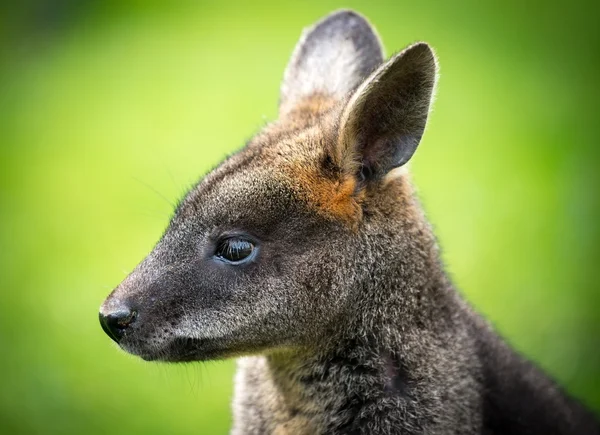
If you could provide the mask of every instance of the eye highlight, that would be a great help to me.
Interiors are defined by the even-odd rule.
[[[251,259],[255,251],[255,245],[250,241],[241,237],[232,237],[222,240],[217,247],[214,256],[220,260],[235,264],[239,264]]]

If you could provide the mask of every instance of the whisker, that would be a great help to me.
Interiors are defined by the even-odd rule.
[[[148,188],[155,193],[161,198],[167,202],[172,208],[175,208],[175,204],[171,201],[165,196],[156,189],[147,183],[136,177],[133,177],[134,180],[140,183]]]

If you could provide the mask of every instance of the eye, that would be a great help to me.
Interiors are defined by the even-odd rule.
[[[221,241],[218,245],[214,255],[219,259],[229,262],[237,264],[241,263],[251,258],[255,250],[255,245],[247,239],[236,237],[231,237]]]

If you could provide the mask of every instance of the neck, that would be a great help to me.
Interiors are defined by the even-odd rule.
[[[247,359],[241,362],[239,376],[245,380],[244,391],[236,391],[236,411],[258,406],[262,408],[260,412],[251,411],[251,415],[265,415],[260,424],[271,424],[266,432],[281,427],[293,427],[300,433],[347,433],[355,428],[377,421],[383,426],[396,417],[404,428],[418,428],[427,420],[444,413],[439,392],[447,389],[447,372],[457,372],[462,361],[451,356],[445,345],[451,343],[454,349],[463,345],[454,332],[458,326],[453,326],[448,305],[454,303],[454,293],[450,290],[443,274],[438,272],[421,281],[412,278],[407,282],[407,268],[399,262],[393,270],[377,271],[385,274],[386,281],[360,289],[363,293],[353,318],[333,329],[328,339],[323,337],[314,341],[319,345],[290,350],[279,350],[264,356]],[[437,267],[437,257],[426,256],[423,261],[436,261],[428,267]],[[433,293],[440,302],[430,307]],[[247,423],[249,415],[235,419]],[[432,326],[441,322],[444,327]]]

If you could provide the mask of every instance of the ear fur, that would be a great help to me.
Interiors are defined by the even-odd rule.
[[[312,96],[341,99],[361,84],[364,79],[382,63],[384,58],[382,45],[375,31],[365,18],[355,12],[348,10],[341,10],[331,14],[304,31],[294,51],[286,69],[281,87],[280,106],[280,116],[284,116],[293,110],[305,99]]]
[[[437,63],[434,53],[428,44],[421,42],[410,46],[378,68],[356,91],[350,99],[342,115],[335,158],[343,169],[360,175],[362,179],[380,178],[396,167],[404,165],[413,155],[423,135],[437,78]]]

